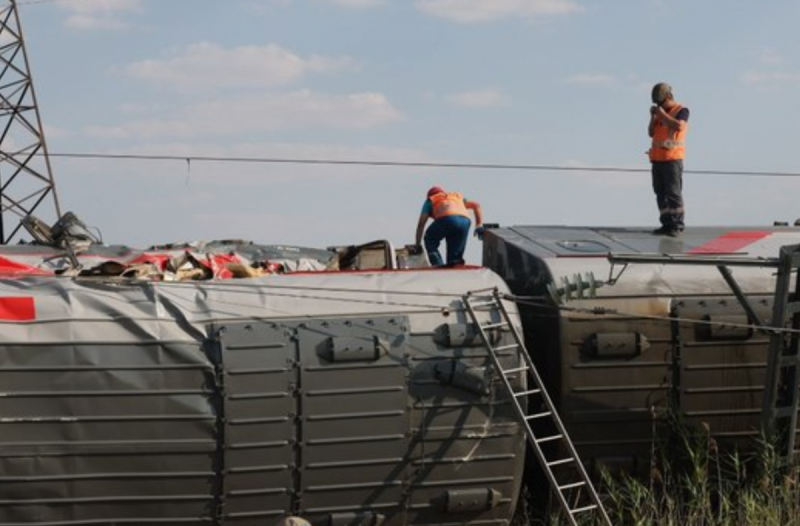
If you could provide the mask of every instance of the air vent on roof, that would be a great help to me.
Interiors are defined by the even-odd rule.
[[[610,248],[601,242],[588,240],[565,240],[557,242],[557,245],[567,250],[575,252],[586,253],[606,253],[610,252]]]

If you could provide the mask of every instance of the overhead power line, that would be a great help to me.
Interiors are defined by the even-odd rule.
[[[51,157],[90,159],[158,161],[207,162],[282,164],[367,166],[378,167],[425,168],[446,168],[523,171],[597,172],[626,173],[650,173],[650,168],[610,167],[604,166],[574,166],[523,164],[481,163],[406,161],[342,159],[316,159],[265,157],[151,155],[145,154],[66,153],[65,153],[49,153]],[[800,172],[768,171],[692,170],[684,170],[684,173],[703,175],[753,176],[758,177],[800,177]]]

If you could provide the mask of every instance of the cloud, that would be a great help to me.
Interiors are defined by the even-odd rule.
[[[330,3],[332,3],[346,7],[353,8],[373,7],[385,4],[384,0],[321,0]]]
[[[138,12],[142,11],[141,0],[64,0],[57,5],[71,13],[65,21],[65,26],[79,30],[89,30],[104,29],[109,30],[122,29],[128,26],[119,14]]]
[[[547,16],[559,16],[583,12],[583,8],[571,0],[417,0],[416,5],[417,9],[427,14],[444,18],[461,23],[477,23],[517,17],[526,18],[537,18]]]
[[[800,84],[800,73],[792,72],[765,72],[752,71],[744,73],[743,79],[746,84],[776,86],[791,85],[796,85]]]
[[[157,84],[180,89],[247,87],[270,87],[289,84],[310,73],[322,73],[356,68],[355,62],[348,57],[332,58],[317,56],[302,57],[274,44],[263,46],[244,46],[227,49],[215,43],[199,42],[177,51],[172,57],[161,60],[148,60],[135,63],[124,68],[124,72],[129,76]]]
[[[290,6],[308,0],[257,0],[245,6],[251,11],[261,14],[268,14],[272,12],[277,8]],[[357,9],[366,8],[371,8],[386,5],[387,0],[317,0],[318,2],[338,5],[347,8]]]
[[[493,108],[504,105],[507,101],[506,97],[498,91],[493,89],[486,89],[488,90],[461,92],[447,96],[447,101],[452,104],[463,107],[477,109]]]
[[[565,79],[566,84],[593,85],[612,85],[617,83],[618,79],[612,75],[604,74],[576,74]]]
[[[777,50],[773,48],[766,48],[761,50],[758,59],[761,64],[772,66],[780,64],[784,62],[784,58],[782,54]]]
[[[132,121],[114,127],[94,126],[84,130],[87,135],[98,138],[136,139],[219,137],[250,133],[273,132],[281,130],[318,128],[348,130],[360,130],[373,128],[402,120],[403,116],[382,94],[369,92],[346,95],[333,95],[317,94],[306,90],[288,93],[269,93],[258,96],[241,97],[237,99],[220,99],[187,106],[167,117]]]
[[[68,128],[64,128],[43,124],[44,131],[44,135],[48,140],[53,139],[57,139],[73,137],[76,135],[75,130]]]

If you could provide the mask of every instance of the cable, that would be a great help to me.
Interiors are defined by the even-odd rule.
[[[418,313],[441,313],[443,309],[452,309],[445,305],[409,303],[382,300],[347,298],[332,296],[313,296],[300,294],[301,291],[330,292],[341,292],[359,294],[402,295],[447,298],[462,298],[464,294],[437,292],[396,291],[376,289],[302,286],[261,284],[255,290],[252,284],[244,283],[232,283],[218,284],[208,283],[203,288],[212,289],[218,287],[232,292],[239,287],[238,293],[253,294],[261,294],[263,289],[296,290],[297,294],[283,293],[274,293],[270,296],[300,299],[328,301],[346,301],[352,303],[368,304],[421,309]],[[614,309],[604,309],[572,307],[546,302],[535,296],[517,296],[508,293],[504,298],[517,304],[532,306],[546,309],[554,313],[565,312],[574,312],[598,316],[613,315],[630,319],[643,319],[668,323],[676,321],[691,325],[713,326],[721,323],[716,321],[625,312]],[[800,330],[737,323],[725,321],[724,325],[737,328],[752,330],[764,330],[772,333],[793,334],[800,334]],[[171,287],[193,287],[197,284],[193,282],[163,282],[158,284],[163,293]],[[238,306],[251,306],[236,302],[215,300],[215,303],[223,303]],[[465,294],[470,294],[481,291],[469,291]]]
[[[267,283],[258,283],[258,289],[293,290],[323,292],[377,294],[417,296],[434,298],[459,299],[463,297],[464,293],[456,293],[421,291],[355,288],[335,287],[320,287],[300,285],[275,285]],[[238,280],[227,280],[223,283],[203,281],[205,289],[213,289],[218,288],[226,290],[232,290],[241,289],[245,292],[254,293],[252,283],[243,283]],[[170,286],[175,287],[195,286],[199,282],[171,281],[158,282],[160,287]],[[297,273],[289,273],[282,276],[293,276]]]
[[[401,308],[412,308],[417,310],[412,312],[421,313],[439,314],[444,310],[448,309],[449,307],[442,305],[411,303],[395,302],[383,300],[347,298],[343,297],[314,295],[304,295],[299,293],[294,294],[284,293],[273,293],[268,296],[273,297],[287,298],[299,300],[318,301],[347,302],[348,304],[377,305]],[[213,305],[225,305],[239,307],[246,307],[250,308],[254,305],[227,300],[214,299]],[[167,288],[159,287],[159,291],[162,295],[192,302],[193,298],[188,298],[176,295]],[[284,315],[307,318],[309,317],[324,316],[320,315],[299,314],[292,312],[284,311]],[[375,315],[375,311],[366,311],[360,315]],[[344,315],[349,316],[354,315],[352,312],[336,314],[340,316]],[[369,292],[378,293],[382,293],[383,291],[374,290]],[[409,313],[402,310],[403,314]],[[302,288],[296,287],[301,290]]]
[[[71,2],[73,3],[77,0],[17,0],[16,3],[17,6],[29,6],[33,5],[54,3],[67,2]],[[96,0],[82,0],[87,2],[94,1],[96,2]]]
[[[687,318],[631,313],[614,309],[606,309],[601,312],[593,308],[570,307],[561,305],[554,305],[543,302],[533,297],[524,297],[508,295],[504,297],[514,303],[559,311],[573,312],[598,316],[614,315],[630,319],[643,319],[655,321],[672,322],[676,321],[685,324],[706,326],[721,325],[750,330],[762,330],[777,334],[800,334],[800,330],[767,326],[760,326],[731,322],[724,322]]]
[[[64,2],[69,0],[17,0],[16,3],[17,6],[27,6],[32,5],[52,3]]]
[[[443,162],[368,160],[305,159],[297,158],[213,156],[191,156],[169,155],[77,153],[48,153],[52,157],[88,159],[100,159],[199,162],[219,162],[242,163],[323,165],[374,166],[410,168],[448,168],[498,170],[581,172],[650,173],[650,168],[605,167],[595,166],[570,166],[523,164]],[[683,170],[687,174],[708,175],[758,176],[769,177],[800,177],[800,172],[768,171]]]
[[[52,3],[62,1],[66,1],[64,0],[18,0],[16,3],[17,6],[35,5],[37,4]]]

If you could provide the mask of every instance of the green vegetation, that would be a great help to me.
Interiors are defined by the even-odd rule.
[[[669,433],[659,433],[664,439],[653,444],[653,459],[649,477],[639,478],[629,475],[613,475],[604,470],[598,489],[602,495],[611,521],[615,526],[800,526],[800,471],[799,467],[781,468],[774,444],[762,437],[756,440],[747,453],[721,451],[707,426],[691,427],[675,416],[668,418]],[[567,526],[568,522],[556,512],[547,522],[548,526]]]

